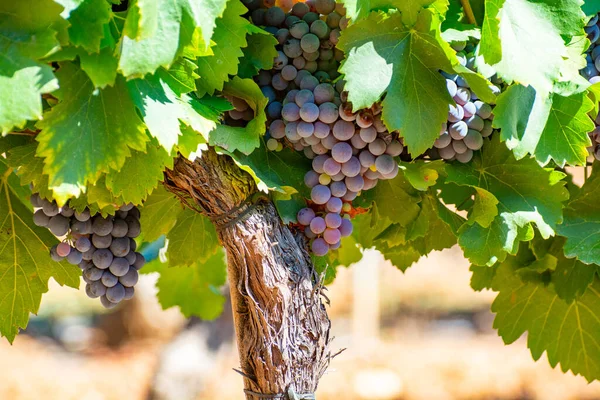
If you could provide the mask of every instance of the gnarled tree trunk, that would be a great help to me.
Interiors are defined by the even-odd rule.
[[[210,148],[198,159],[192,162],[181,157],[177,159],[173,168],[165,173],[165,186],[185,200],[187,204],[211,218],[217,227],[219,238],[226,250],[234,322],[247,399],[261,399],[256,394],[284,394],[285,399],[290,388],[299,394],[313,393],[330,360],[330,353],[328,349],[330,323],[324,306],[321,301],[319,284],[302,236],[295,237],[280,219],[272,202],[265,198],[257,197],[257,187],[250,175],[236,166],[230,157],[218,154]]]

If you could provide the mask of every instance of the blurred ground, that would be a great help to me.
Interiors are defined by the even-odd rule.
[[[404,275],[372,252],[355,267],[363,270],[342,269],[328,292],[331,303],[332,334],[336,337],[333,348],[348,348],[332,361],[330,369],[321,381],[318,399],[428,399],[495,399],[591,400],[600,398],[600,383],[589,384],[583,379],[550,367],[545,357],[537,362],[533,361],[523,339],[507,347],[491,328],[493,317],[488,310],[494,296],[491,292],[475,293],[469,287],[468,263],[456,248],[422,259]],[[83,307],[94,307],[82,294],[68,289],[52,288],[51,294],[45,296],[39,319],[34,320],[29,331],[34,336],[20,335],[12,346],[0,340],[0,400],[48,399],[77,400],[146,399],[163,349],[185,322],[175,310],[160,311],[152,298],[152,282],[149,278],[135,308],[126,312],[125,319],[133,323],[121,324],[115,316],[93,316],[79,311]],[[241,378],[231,369],[238,366],[236,350],[228,341],[213,354],[203,347],[196,348],[211,357],[209,369],[203,368],[202,391],[195,399],[243,399]],[[194,350],[179,353],[181,373],[194,371]],[[164,399],[189,400],[181,395],[167,393]],[[379,304],[379,310],[372,310],[374,298]],[[119,331],[118,340],[113,338],[114,331]]]

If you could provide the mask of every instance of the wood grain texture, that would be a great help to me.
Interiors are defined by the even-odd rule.
[[[273,204],[264,198],[247,210],[244,216],[230,225],[218,230],[220,240],[226,250],[233,314],[242,371],[246,390],[266,394],[286,393],[291,386],[297,394],[315,392],[319,381],[330,361],[329,341],[330,322],[321,299],[318,279],[306,248],[306,241],[303,235],[295,236],[282,222]],[[193,162],[180,157],[176,160],[173,169],[165,172],[165,186],[190,206],[214,220],[228,216],[257,191],[254,180],[244,171],[237,167],[230,157],[218,154],[211,148]],[[259,399],[258,395],[246,394],[246,399]]]

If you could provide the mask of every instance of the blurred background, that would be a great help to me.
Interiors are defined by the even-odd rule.
[[[332,322],[333,352],[345,348],[332,362],[317,391],[317,399],[506,399],[583,400],[600,399],[600,383],[589,384],[583,379],[550,367],[545,356],[536,363],[532,359],[524,338],[507,347],[492,328],[493,316],[489,311],[494,292],[473,292],[469,285],[469,264],[457,247],[424,257],[403,274],[373,250],[365,251],[362,262],[338,270],[338,277],[326,293],[332,304],[328,308]],[[155,400],[242,399],[242,378],[231,368],[239,367],[229,309],[213,323],[184,319],[178,309],[162,310],[155,298],[155,275],[144,275],[136,288],[136,297],[120,308],[104,312],[98,301],[87,298],[84,292],[52,285],[43,299],[39,316],[33,316],[27,330],[19,335],[11,347],[4,338],[0,342],[0,358],[3,367],[0,376],[0,400],[46,399],[110,400]]]

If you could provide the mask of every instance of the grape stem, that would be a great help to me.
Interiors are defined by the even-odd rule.
[[[477,22],[476,20],[471,6],[469,0],[460,0],[460,1],[465,13],[465,15],[470,23],[476,26],[477,26]]]

